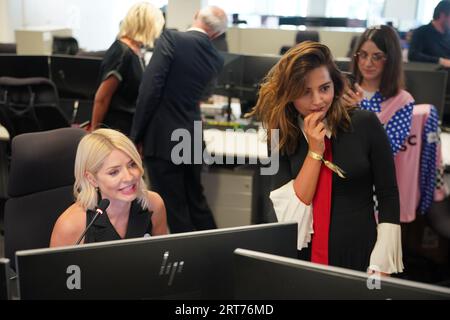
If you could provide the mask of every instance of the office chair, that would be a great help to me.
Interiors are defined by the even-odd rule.
[[[0,43],[0,53],[3,54],[16,54],[17,52],[17,45],[14,43]]]
[[[6,203],[5,210],[5,256],[10,259],[13,268],[15,264],[15,251],[22,250],[44,248],[49,246],[51,234],[54,224],[61,213],[65,211],[74,201],[73,193],[74,175],[74,165],[77,147],[79,142],[86,132],[77,128],[63,128],[57,130],[24,134],[14,138],[12,144],[12,158],[8,189],[9,198]]]
[[[436,232],[438,234],[446,239],[450,239],[450,197],[446,197],[443,201],[437,202],[433,202],[433,203],[426,216],[430,225]]]
[[[283,46],[280,48],[279,55],[283,55],[293,47],[290,46]]]
[[[354,51],[358,42],[360,36],[356,35],[357,36],[353,36],[351,40],[350,45],[348,50],[347,55],[348,58],[352,58],[354,53]]]
[[[62,37],[54,36],[53,39],[52,53],[54,54],[73,55],[77,55],[79,48],[78,42],[75,38],[71,37]]]
[[[295,41],[295,45],[299,44],[305,41],[311,41],[320,42],[320,37],[318,31],[298,31],[296,34]],[[282,46],[279,52],[280,55],[284,55],[284,54],[293,47],[290,46]]]
[[[59,99],[56,87],[53,82],[45,78],[22,78],[0,77],[0,121],[8,131],[11,138],[19,134],[31,132],[51,130],[70,126],[69,121],[59,107]]]
[[[305,41],[311,41],[320,42],[320,37],[318,31],[298,31],[295,38],[295,43],[297,44],[301,43]]]

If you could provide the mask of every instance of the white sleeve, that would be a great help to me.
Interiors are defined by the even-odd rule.
[[[377,241],[371,255],[369,269],[374,271],[386,273],[386,274],[399,273],[403,272],[404,268],[402,257],[401,229],[400,225],[385,223],[378,224],[378,232]]]
[[[294,190],[293,179],[290,182],[278,189],[271,192],[270,197],[274,207],[278,222],[298,222],[298,251],[308,247],[308,245],[311,240],[311,234],[313,234],[313,220],[312,205],[309,206],[303,203],[296,195]]]

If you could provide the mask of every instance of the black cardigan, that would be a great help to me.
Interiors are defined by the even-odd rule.
[[[375,114],[367,111],[355,110],[351,112],[352,129],[347,133],[339,129],[336,138],[332,138],[332,146],[333,162],[345,171],[347,179],[342,179],[333,173],[331,218],[329,244],[329,264],[363,271],[369,266],[370,255],[377,239],[376,222],[374,211],[374,187],[378,203],[379,223],[386,223],[399,224],[400,219],[399,198],[393,157],[385,131]],[[272,177],[271,190],[277,189],[297,177],[308,151],[308,143],[302,134],[295,154],[280,156],[280,168],[278,173]]]

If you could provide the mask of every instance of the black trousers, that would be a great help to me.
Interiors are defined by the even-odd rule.
[[[157,158],[150,157],[146,157],[145,161],[153,191],[157,192],[163,199],[166,207],[168,223],[171,233],[177,233],[213,229],[217,228],[216,224],[203,192],[203,188],[201,184],[201,175],[202,165],[175,165],[169,161]]]

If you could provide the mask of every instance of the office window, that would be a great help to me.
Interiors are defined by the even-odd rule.
[[[116,3],[118,7],[122,12],[127,10],[134,4],[142,2],[142,0],[122,0]],[[158,8],[161,8],[167,5],[168,4],[168,0],[151,0],[147,2],[149,2]]]
[[[210,0],[208,2],[209,5],[216,5],[224,9],[229,15],[236,13],[244,15],[264,15],[287,16],[304,16],[307,14],[308,4],[309,0],[283,0],[281,4],[281,1],[267,0]]]
[[[383,11],[385,0],[341,0],[337,1],[333,0],[327,0],[325,16],[330,17],[347,17],[353,19],[357,19],[366,20],[373,19],[376,17],[380,17],[383,15]]]
[[[419,23],[418,25],[427,24],[432,20],[434,11],[435,8],[440,1],[441,0],[419,0],[418,5],[417,15],[417,19]]]

